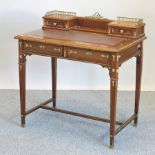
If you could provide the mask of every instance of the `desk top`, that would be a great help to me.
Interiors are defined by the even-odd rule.
[[[57,30],[45,30],[39,29],[41,30],[38,30],[21,35],[16,36],[16,39],[31,41],[37,41],[41,42],[59,45],[85,48],[94,50],[114,52],[118,52],[136,44],[139,42],[140,42],[146,38],[144,37],[138,39],[128,38],[126,38],[113,36],[109,36],[105,34],[101,34],[89,32],[82,32],[70,30],[71,31]]]

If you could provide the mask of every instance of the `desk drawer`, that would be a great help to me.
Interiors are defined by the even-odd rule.
[[[133,34],[132,29],[127,29],[115,28],[116,27],[112,28],[112,34],[115,34],[127,36],[132,36]]]
[[[98,51],[93,51],[84,49],[80,49],[67,47],[65,49],[65,56],[68,58],[78,60],[89,62],[97,63],[106,64],[109,62],[109,54],[104,52],[105,53]]]
[[[62,56],[62,48],[61,46],[53,45],[46,44],[42,43],[30,42],[25,41],[27,42],[24,42],[24,50],[27,52],[29,52],[33,54],[33,53],[36,54],[48,55],[55,56]]]
[[[58,28],[65,28],[65,22],[64,21],[60,21],[56,20],[58,21],[54,20],[49,20],[45,22],[47,27],[48,26],[55,28],[57,27]]]

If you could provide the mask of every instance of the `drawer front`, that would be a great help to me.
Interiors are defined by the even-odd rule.
[[[133,35],[132,29],[127,29],[115,28],[116,27],[112,28],[112,34],[116,34],[120,35],[131,36]]]
[[[46,44],[33,42],[24,42],[24,50],[27,52],[29,52],[37,54],[49,55],[54,56],[62,56],[62,48],[61,46],[53,45]]]
[[[50,20],[46,20],[46,23],[45,21],[46,26],[55,27],[61,28],[65,28],[65,24],[66,25],[64,21]]]
[[[65,57],[76,60],[80,60],[83,61],[96,63],[103,64],[107,64],[109,61],[109,55],[108,53],[104,53],[99,51],[93,51],[84,49],[80,49],[67,47],[65,49]]]
[[[139,44],[134,46],[133,46],[126,50],[121,52],[120,55],[121,55],[120,59],[119,59],[121,63],[124,62],[133,57],[140,53],[140,49],[141,45]]]

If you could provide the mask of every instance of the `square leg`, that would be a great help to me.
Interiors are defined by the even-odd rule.
[[[19,76],[20,92],[20,97],[21,113],[21,126],[23,127],[25,126],[25,122],[26,108],[26,55],[23,53],[22,48],[23,44],[22,46],[22,41],[19,41]]]
[[[135,109],[134,114],[137,115],[137,116],[134,121],[134,124],[137,125],[138,121],[139,104],[140,100],[141,83],[142,69],[143,58],[142,43],[141,46],[141,52],[136,58],[136,82],[135,97]]]
[[[117,95],[118,79],[118,69],[116,68],[110,68],[109,72],[110,70],[110,147],[113,148],[114,146],[115,133],[116,117],[116,109],[117,99]]]
[[[52,91],[53,103],[53,107],[56,107],[56,97],[57,83],[57,58],[52,57],[51,59],[51,63],[52,75]]]

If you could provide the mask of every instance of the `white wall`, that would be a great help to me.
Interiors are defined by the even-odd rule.
[[[97,11],[105,17],[116,19],[117,16],[121,16],[136,17],[143,18],[146,23],[146,34],[148,38],[145,42],[144,47],[144,66],[143,71],[142,90],[155,90],[155,52],[154,48],[155,42],[155,0],[133,0],[135,1],[127,0],[107,0],[103,1],[99,0],[80,0],[76,1],[70,0],[58,0],[54,1],[50,0],[42,1],[44,0],[0,0],[0,89],[18,89],[18,53],[17,40],[14,40],[14,36],[21,33],[30,31],[38,29],[42,26],[42,17],[46,11],[54,10],[75,11],[78,15],[87,16],[91,15]],[[71,61],[59,60],[58,63],[58,89],[108,89],[109,83],[109,78],[107,69],[102,69],[100,66],[83,63],[75,62]],[[31,56],[33,57],[28,57],[27,66],[27,89],[51,89],[50,72],[50,59],[36,56]],[[119,88],[125,90],[134,90],[135,66],[135,60],[133,59],[122,66],[120,70],[120,83]]]

